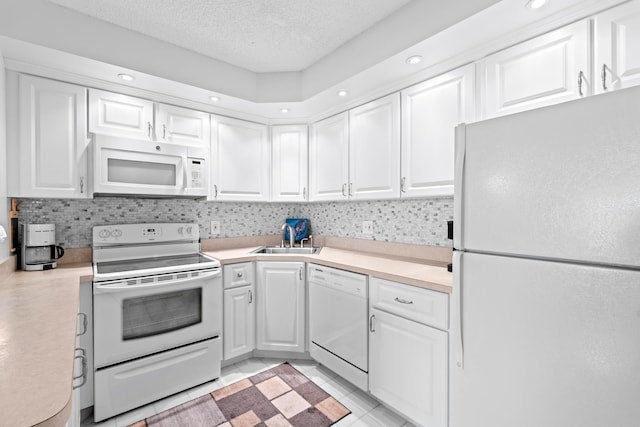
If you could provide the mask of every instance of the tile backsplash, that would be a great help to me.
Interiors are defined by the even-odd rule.
[[[376,240],[401,243],[451,247],[451,242],[446,238],[447,230],[446,221],[453,218],[453,197],[419,199],[371,201],[290,203],[236,202],[222,202],[185,199],[162,199],[102,197],[88,200],[64,199],[21,199],[19,222],[38,223],[56,223],[57,242],[67,248],[81,248],[91,246],[92,227],[96,225],[150,222],[198,222],[202,238],[255,236],[279,234],[286,217],[305,217],[310,219],[311,232],[317,235]],[[220,221],[220,236],[210,236],[210,220]],[[373,235],[362,235],[362,224],[364,220],[373,222]]]

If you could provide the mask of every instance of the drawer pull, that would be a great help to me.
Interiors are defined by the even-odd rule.
[[[396,296],[395,301],[402,304],[413,304],[413,301],[405,300],[406,299],[401,299],[397,297]]]
[[[73,377],[72,382],[79,379],[81,380],[80,384],[73,385],[72,389],[76,389],[83,386],[86,382],[88,372],[86,352],[84,348],[76,348],[76,351],[80,352],[80,354],[75,355],[74,360],[80,359],[81,361],[82,371],[80,375]]]
[[[243,273],[242,272],[238,272],[237,274],[237,278],[241,278],[243,277]]]
[[[79,312],[78,314],[77,312],[77,316],[82,318],[82,324],[83,328],[82,332],[79,332],[75,335],[79,336],[83,335],[87,332],[88,326],[88,318],[87,314],[83,312]]]

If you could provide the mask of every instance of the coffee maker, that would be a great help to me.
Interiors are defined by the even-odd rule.
[[[57,265],[56,260],[64,255],[64,248],[55,245],[55,224],[23,224],[23,229],[21,249],[21,265],[22,269],[28,271],[47,270],[55,268]]]

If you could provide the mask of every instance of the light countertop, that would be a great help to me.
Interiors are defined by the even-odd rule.
[[[70,415],[79,293],[79,283],[93,280],[90,261],[72,264],[62,264],[54,270],[35,272],[17,271],[0,276],[0,415],[0,426],[64,426]],[[317,255],[279,255],[253,254],[255,246],[230,249],[205,250],[205,253],[218,259],[224,264],[251,261],[304,261],[347,270],[447,293],[451,293],[452,275],[446,269],[446,264],[351,250],[326,247]]]
[[[210,251],[204,252],[210,256],[219,259],[223,265],[249,261],[292,261],[299,260],[351,271],[446,293],[450,293],[452,286],[452,273],[448,272],[444,263],[420,261],[410,258],[394,257],[371,253],[327,247],[323,247],[320,253],[315,255],[292,255],[254,254],[250,252],[259,247],[244,247],[232,249]]]
[[[64,426],[70,416],[74,350],[76,346],[76,330],[79,299],[79,284],[81,280],[91,281],[92,271],[89,263],[63,265],[53,270],[34,272],[17,271],[1,278],[0,283],[0,415],[0,426]]]

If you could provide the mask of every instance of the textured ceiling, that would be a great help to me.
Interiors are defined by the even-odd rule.
[[[412,0],[106,0],[47,0],[53,3],[96,18],[255,72],[302,71],[343,44],[407,4]]]

